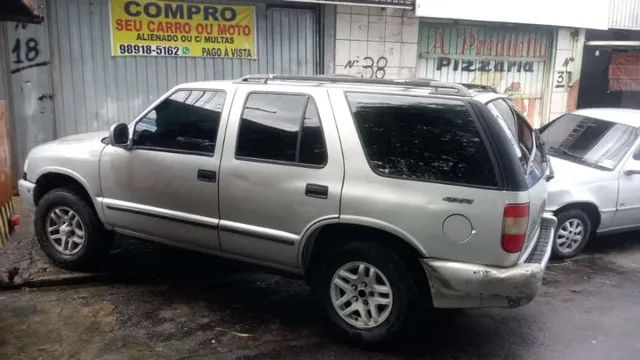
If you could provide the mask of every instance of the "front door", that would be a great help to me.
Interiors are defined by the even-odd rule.
[[[326,89],[317,88],[297,89],[275,85],[255,85],[238,88],[230,115],[221,168],[220,197],[220,233],[222,250],[228,253],[291,267],[297,266],[297,258],[301,237],[309,226],[321,220],[338,219],[343,175],[343,159],[335,122]]]
[[[640,173],[637,171],[640,170],[640,148],[633,157],[627,160],[620,175],[619,185],[618,208],[617,212],[614,218],[614,227],[625,227],[640,226]]]
[[[218,232],[218,188],[217,179],[223,133],[220,124],[226,95],[224,91],[180,89],[168,96],[143,116],[131,127],[133,131],[130,150],[108,145],[103,152],[100,164],[100,174],[103,196],[103,211],[108,222],[122,232],[196,248],[219,249]]]

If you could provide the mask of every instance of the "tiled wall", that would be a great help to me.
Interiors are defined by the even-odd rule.
[[[551,91],[551,99],[549,109],[549,115],[548,119],[542,119],[542,124],[536,124],[541,125],[556,118],[568,111],[574,110],[577,97],[571,95],[578,92],[582,49],[581,43],[585,40],[578,29],[560,28],[558,32],[557,42],[555,52],[555,61],[553,75],[552,73],[553,81]]]
[[[419,27],[419,20],[412,12],[399,9],[372,7],[346,6],[337,6],[336,29],[335,73],[356,75],[364,77],[393,78],[414,78],[416,71],[417,47]]]

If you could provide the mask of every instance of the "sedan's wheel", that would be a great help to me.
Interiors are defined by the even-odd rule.
[[[591,235],[591,222],[588,216],[583,211],[576,209],[565,211],[558,214],[558,224],[555,237],[553,251],[555,258],[569,258],[578,254],[585,246]]]
[[[101,257],[107,253],[111,244],[110,238],[105,231],[92,206],[78,194],[80,190],[64,188],[59,188],[51,191],[44,195],[37,205],[34,220],[36,236],[42,250],[52,261],[63,267],[73,269],[89,269],[97,266]]]
[[[557,245],[559,249],[564,252],[570,252],[575,250],[581,244],[584,237],[584,224],[578,219],[571,219],[560,225],[562,226],[558,229],[557,240]]]
[[[338,269],[333,276],[330,294],[335,309],[346,322],[359,329],[371,328],[379,325],[385,321],[391,312],[393,301],[392,289],[387,279],[382,272],[373,265],[363,262],[350,262]]]
[[[407,256],[402,256],[393,249],[374,242],[349,242],[328,252],[312,271],[311,283],[314,295],[324,310],[326,320],[334,335],[351,342],[365,346],[379,345],[398,338],[414,320],[418,321],[430,305],[430,300],[427,294],[428,285],[424,272],[417,271],[413,264],[414,259],[419,269],[418,260]]]

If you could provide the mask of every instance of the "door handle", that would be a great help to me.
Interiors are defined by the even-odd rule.
[[[325,199],[327,199],[329,190],[328,186],[310,183],[305,185],[305,195],[311,197]]]
[[[199,181],[215,183],[217,179],[217,175],[216,171],[200,169],[197,172],[197,178]]]

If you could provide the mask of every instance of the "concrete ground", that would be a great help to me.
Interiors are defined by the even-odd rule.
[[[379,352],[361,350],[336,341],[323,327],[305,283],[212,257],[128,239],[119,239],[101,274],[75,274],[62,271],[48,264],[34,244],[27,223],[5,249],[0,250],[0,309],[0,359],[78,358],[115,359],[181,358],[342,359],[432,358],[437,359],[637,359],[640,353],[640,233],[600,238],[590,244],[583,255],[569,261],[551,263],[545,276],[545,286],[535,301],[524,307],[510,310],[490,309],[435,312],[426,327],[410,339]],[[12,268],[11,283],[7,274]]]

